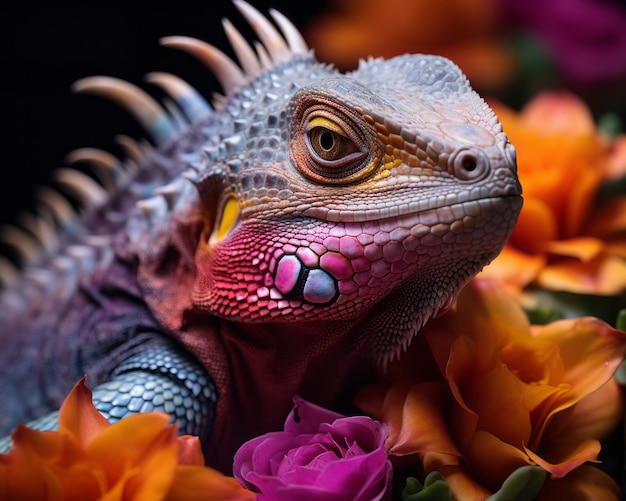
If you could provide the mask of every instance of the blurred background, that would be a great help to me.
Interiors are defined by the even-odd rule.
[[[121,133],[140,138],[144,133],[122,109],[98,97],[72,94],[70,84],[87,75],[104,74],[119,77],[143,85],[143,74],[152,71],[170,71],[186,79],[207,96],[219,88],[209,71],[188,55],[158,45],[159,37],[182,34],[206,40],[232,54],[223,35],[220,18],[228,16],[247,37],[253,37],[244,20],[228,0],[157,2],[111,0],[107,2],[56,3],[50,2],[6,2],[0,7],[2,126],[1,133],[0,223],[15,222],[18,212],[33,207],[33,186],[50,183],[52,169],[65,165],[65,154],[76,148],[93,145],[121,155],[113,136]],[[369,55],[389,57],[409,51],[446,55],[460,65],[480,94],[499,99],[517,109],[540,89],[568,89],[585,98],[596,118],[615,125],[626,119],[626,0],[320,0],[314,1],[256,0],[251,2],[265,14],[270,6],[280,10],[300,28],[318,56],[345,71],[355,67],[359,58]],[[159,91],[144,85],[156,97]]]

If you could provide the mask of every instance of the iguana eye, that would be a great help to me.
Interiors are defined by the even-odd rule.
[[[351,139],[334,123],[321,117],[317,117],[309,122],[308,141],[313,152],[319,156],[321,160],[330,161],[338,161],[353,153],[358,152],[357,148]]]
[[[307,108],[297,110],[303,113],[295,118],[299,126],[293,141],[292,151],[296,166],[305,177],[318,182],[328,184],[348,184],[359,180],[370,174],[375,166],[372,153],[372,142],[365,125],[362,121],[361,117],[347,109],[337,108],[325,102],[318,102]]]

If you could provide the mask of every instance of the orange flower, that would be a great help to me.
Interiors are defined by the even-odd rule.
[[[13,446],[8,454],[0,456],[0,498],[4,500],[61,500],[65,501],[116,500],[164,500],[171,501],[194,500],[253,500],[256,494],[244,489],[238,481],[204,466],[204,460],[198,437],[177,437],[176,427],[168,425],[170,417],[161,413],[147,413],[134,415],[111,425],[93,406],[90,391],[82,379],[75,386],[60,408],[58,432],[39,432],[20,424],[12,434]]]
[[[516,113],[497,103],[491,104],[518,152],[518,172],[524,192],[524,205],[509,243],[500,256],[485,271],[483,275],[499,280],[518,292],[531,283],[546,289],[588,294],[615,295],[623,293],[626,289],[626,192],[601,202],[597,200],[598,190],[602,183],[626,174],[626,135],[611,141],[599,132],[586,105],[573,95],[562,93],[543,93],[528,103],[521,113]]]
[[[475,88],[492,91],[503,87],[512,80],[516,70],[513,54],[502,41],[498,12],[495,0],[446,0],[426,1],[404,0],[340,0],[336,9],[332,9],[316,18],[304,33],[320,60],[331,62],[343,70],[356,68],[359,59],[367,55],[387,58],[406,53],[421,53],[437,54],[450,58],[463,69]]]
[[[397,362],[390,367],[387,381],[368,388],[358,396],[357,405],[389,426],[388,452],[399,461],[421,459],[427,472],[435,470],[443,473],[457,499],[485,499],[517,468],[530,464],[539,465],[552,475],[546,486],[557,483],[562,499],[575,499],[563,494],[576,491],[584,480],[586,489],[605,489],[619,497],[619,490],[614,481],[597,469],[583,464],[597,459],[601,439],[616,426],[621,416],[622,396],[613,375],[626,353],[626,334],[597,319],[589,317],[560,321],[544,326],[530,326],[518,303],[493,282],[476,279],[461,292],[456,309],[428,324],[423,331],[423,344],[417,343]],[[423,371],[432,363],[431,354],[439,374]]]

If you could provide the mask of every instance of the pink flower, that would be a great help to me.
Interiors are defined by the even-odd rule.
[[[363,416],[345,417],[305,401],[298,397],[294,397],[294,408],[287,418],[283,432],[273,432],[246,442],[237,452],[234,459],[234,476],[250,489],[259,492],[258,500],[270,501],[287,499],[331,501],[351,500],[358,501],[369,501],[389,499],[392,474],[392,466],[388,459],[384,444],[388,434],[386,427],[378,422]]]

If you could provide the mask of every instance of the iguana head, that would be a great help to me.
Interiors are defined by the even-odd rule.
[[[516,174],[515,152],[493,112],[471,87],[459,68],[444,57],[408,54],[390,60],[374,59],[363,61],[355,72],[344,74],[317,62],[294,27],[281,14],[271,11],[283,34],[246,2],[235,0],[263,43],[253,50],[227,21],[225,27],[241,67],[215,48],[197,40],[180,37],[167,38],[164,44],[189,51],[210,65],[222,82],[226,94],[215,98],[216,109],[208,112],[188,86],[170,76],[156,78],[195,124],[178,136],[172,123],[127,84],[87,80],[80,87],[134,103],[134,109],[164,145],[151,156],[152,170],[177,175],[177,165],[191,167],[187,182],[180,179],[158,191],[162,196],[139,203],[148,218],[137,223],[132,217],[126,227],[136,242],[123,248],[135,248],[144,296],[163,325],[176,332],[184,328],[186,311],[212,315],[236,322],[290,325],[296,330],[354,333],[381,362],[387,361],[407,345],[423,323],[450,305],[459,289],[498,254],[511,233],[521,206],[521,190]]]
[[[472,89],[461,71],[450,61],[438,56],[407,55],[388,60],[373,59],[362,63],[356,71],[344,75],[316,62],[310,52],[288,49],[274,28],[260,28],[271,57],[279,62],[228,94],[221,107],[217,136],[205,146],[195,181],[203,211],[203,228],[195,255],[196,275],[191,296],[195,308],[238,322],[305,322],[362,320],[380,359],[387,359],[405,345],[426,320],[450,304],[459,288],[497,255],[511,232],[521,206],[520,187],[516,174],[515,152],[492,111]],[[240,2],[244,14],[258,26],[260,15]]]

